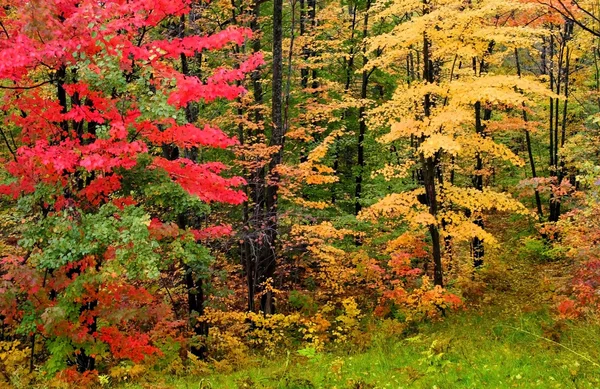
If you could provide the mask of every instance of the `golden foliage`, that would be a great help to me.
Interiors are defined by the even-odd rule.
[[[13,341],[0,341],[0,387],[3,383],[13,385],[16,387],[28,387],[34,378],[34,373],[29,371],[29,361],[31,353],[31,349],[22,345],[18,340]]]
[[[372,221],[383,221],[394,224],[402,221],[406,221],[415,227],[428,225],[437,223],[434,217],[428,213],[426,207],[418,201],[417,196],[424,193],[424,189],[417,189],[412,191],[400,193],[394,193],[386,196],[375,204],[362,210],[358,216],[359,220]]]
[[[377,175],[382,175],[386,181],[390,181],[393,179],[397,179],[406,177],[408,175],[415,164],[414,160],[407,160],[404,164],[397,166],[399,165],[386,164],[385,167],[372,173],[372,177],[375,177]]]
[[[530,215],[530,211],[525,206],[515,199],[510,194],[504,193],[496,192],[489,188],[485,188],[481,191],[474,188],[463,188],[451,185],[446,185],[441,193],[442,201],[451,203],[457,206],[468,209],[473,212],[487,211],[492,210],[507,211],[523,215]]]

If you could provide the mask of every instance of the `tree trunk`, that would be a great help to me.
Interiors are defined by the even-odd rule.
[[[260,284],[264,283],[273,277],[276,269],[277,255],[276,248],[278,221],[278,196],[279,174],[274,170],[282,161],[284,142],[284,134],[282,110],[283,105],[282,88],[283,81],[282,30],[282,16],[283,0],[273,0],[273,53],[272,76],[272,109],[271,114],[272,128],[270,146],[278,146],[279,150],[273,156],[269,164],[269,178],[266,193],[266,210],[267,214],[265,235],[266,239],[261,245],[259,262],[262,266]],[[269,289],[265,289],[261,299],[261,310],[265,315],[275,313],[275,308],[272,293]]]
[[[535,165],[535,161],[533,155],[531,140],[529,130],[525,129],[524,131],[529,161],[533,178],[537,178],[537,174]],[[541,198],[539,192],[536,187],[535,192],[535,198],[538,216],[540,222],[543,218],[543,211],[542,207]],[[520,63],[518,49],[514,48],[515,54],[517,73],[520,78],[522,76]],[[525,105],[523,103],[522,117],[525,123],[529,122],[528,121],[528,117],[525,109]]]
[[[250,201],[244,204],[246,234],[243,238],[242,248],[243,262],[247,286],[247,308],[249,312],[255,311],[255,298],[261,278],[261,261],[269,255],[264,254],[269,250],[265,229],[267,215],[265,211],[266,201],[266,194],[265,167],[258,167],[249,172],[246,189],[249,194]],[[256,68],[251,75],[251,80],[254,102],[253,113],[252,117],[257,129],[254,134],[250,133],[248,139],[259,139],[264,117],[261,106],[264,100],[261,70]],[[255,0],[253,5],[250,26],[255,36],[259,36],[260,26],[258,22],[260,17],[260,8],[261,0]],[[260,38],[254,38],[252,45],[253,54],[262,51]]]
[[[349,7],[352,16],[350,41],[351,43],[347,59],[344,59],[345,69],[345,76],[344,95],[349,93],[352,83],[354,72],[355,50],[356,45],[354,43],[356,28],[358,4]],[[333,148],[334,148],[334,156],[333,167],[335,174],[340,178],[343,174],[339,172],[340,162],[340,147],[338,143],[338,139],[336,138]],[[332,204],[336,204],[336,189],[338,185],[335,182],[331,184],[331,196]],[[341,116],[341,120],[347,120],[350,115],[350,109],[345,109]]]
[[[438,207],[438,203],[436,189],[436,176],[437,157],[424,158],[422,155],[421,160],[424,181],[426,200],[428,206],[429,212],[432,216],[437,217]],[[432,251],[434,267],[434,284],[436,285],[443,286],[443,270],[441,256],[440,234],[437,224],[430,224],[428,227],[432,241]]]
[[[483,122],[482,120],[482,112],[481,102],[479,101],[475,103],[475,127],[476,133],[480,135],[483,139],[485,136],[485,126],[483,123],[491,118],[491,110],[485,109],[483,114]],[[473,264],[475,268],[481,267],[483,264],[483,258],[485,254],[483,240],[478,237],[473,237],[471,244],[473,260]],[[478,152],[476,155],[476,171],[472,179],[473,187],[479,191],[483,191],[483,176],[481,172],[483,168],[483,162],[481,154]],[[473,223],[483,229],[484,227],[484,221],[480,214],[476,218]]]
[[[364,141],[367,128],[366,119],[366,109],[365,102],[367,95],[369,77],[369,73],[367,70],[363,69],[361,80],[361,105],[359,109],[359,130],[357,150],[357,156],[358,172],[355,179],[355,215],[358,215],[362,208],[361,202],[363,175],[365,166],[364,151]],[[367,38],[368,34],[369,12],[371,1],[367,0],[363,24],[363,41]],[[363,51],[363,68],[368,65],[368,59],[364,48]]]
[[[436,190],[436,180],[439,155],[437,154],[433,157],[426,158],[421,154],[422,179],[425,190],[425,200],[430,214],[437,219],[438,206],[438,202]],[[443,272],[439,228],[435,222],[428,227],[432,241],[432,250],[434,269],[434,285],[443,286]],[[434,83],[434,72],[432,60],[430,58],[430,42],[425,31],[423,34],[423,79],[429,83]],[[424,95],[424,115],[428,118],[431,114],[431,110],[433,106],[430,94]]]
[[[570,51],[566,44],[570,39],[571,29],[571,25],[568,21],[564,27],[559,44],[559,49],[557,63],[557,76],[554,82],[556,94],[561,95],[561,83],[564,83],[564,92],[565,100],[563,104],[563,111],[562,124],[560,118],[560,100],[557,98],[551,107],[550,118],[551,126],[550,124],[551,134],[550,144],[551,154],[550,158],[551,164],[551,174],[555,177],[556,185],[560,185],[565,175],[564,163],[559,159],[559,133],[563,132],[560,141],[560,147],[564,144],[566,134],[568,101],[569,93]],[[562,197],[551,194],[549,208],[549,222],[556,222],[560,219]],[[551,76],[551,89],[553,79]]]
[[[208,336],[209,330],[208,324],[199,320],[204,314],[205,297],[202,278],[198,275],[186,264],[182,264],[184,272],[184,282],[186,290],[188,305],[188,320],[193,331],[196,336],[203,337]],[[186,120],[190,123],[195,123],[198,119],[198,108],[192,103],[188,103],[185,108]],[[192,354],[198,357],[205,358],[207,350],[205,346],[192,346],[190,350]],[[189,63],[186,55],[182,53],[180,56],[182,72],[186,76],[190,75]],[[184,39],[185,33],[185,16],[181,16],[179,30],[179,37]],[[197,157],[197,149],[185,149],[184,153],[186,157],[195,160]],[[187,221],[185,215],[179,215],[178,223],[180,228],[187,228]]]

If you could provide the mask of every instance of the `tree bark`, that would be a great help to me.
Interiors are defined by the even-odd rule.
[[[266,193],[265,167],[257,167],[250,172],[247,188],[252,205],[251,212],[247,211],[248,215],[246,226],[247,233],[243,240],[244,269],[246,274],[248,306],[248,311],[252,313],[255,309],[255,298],[261,277],[261,264],[266,256],[268,259],[269,243],[267,239],[265,229],[267,215],[265,211]],[[255,107],[253,117],[257,130],[250,138],[258,139],[260,134],[258,129],[263,125],[264,118],[260,107],[263,105],[264,95],[261,79],[261,69],[255,69],[251,75],[251,80]],[[250,27],[254,34],[258,35],[260,28],[258,21],[260,16],[260,9],[261,0],[254,0],[253,11]],[[260,38],[254,38],[252,45],[253,54],[262,50]],[[248,201],[244,207],[249,208]]]
[[[282,111],[283,103],[282,89],[283,83],[283,64],[282,41],[283,36],[282,25],[282,18],[283,0],[273,0],[273,53],[272,76],[272,94],[271,115],[272,127],[270,145],[280,147],[269,162],[269,178],[266,190],[266,210],[267,214],[266,223],[267,228],[265,232],[266,241],[262,245],[260,261],[262,269],[260,283],[268,282],[274,275],[277,263],[277,254],[276,247],[277,243],[278,213],[278,189],[280,177],[275,169],[282,161],[284,142],[284,132]],[[266,315],[276,313],[272,293],[268,287],[264,292],[261,299],[261,311]]]
[[[436,190],[436,179],[439,161],[439,154],[432,157],[425,158],[423,154],[420,155],[421,163],[423,184],[425,189],[425,201],[428,207],[429,212],[437,221],[438,206],[438,202]],[[434,268],[434,285],[443,286],[443,270],[441,254],[440,234],[437,223],[431,223],[428,227],[432,241],[432,252]],[[430,42],[425,31],[423,34],[423,79],[429,83],[434,83],[434,72],[432,60],[430,58]],[[433,105],[430,94],[424,95],[424,113],[425,117],[430,117]]]
[[[562,123],[560,119],[560,100],[555,98],[554,107],[551,106],[550,118],[551,126],[550,143],[551,155],[550,159],[551,163],[550,169],[556,185],[561,185],[563,179],[565,175],[564,163],[559,159],[559,146],[563,146],[566,136],[567,114],[569,91],[569,82],[570,62],[569,64],[570,51],[567,46],[572,29],[572,22],[566,22],[560,35],[558,58],[557,59],[557,76],[554,82],[555,89],[555,93],[559,95],[563,93],[565,100],[563,104]],[[561,212],[561,196],[556,196],[552,193],[550,197],[549,212],[548,222],[556,222],[559,220]],[[564,83],[564,93],[560,88]],[[562,136],[559,143],[559,136],[560,132]],[[552,75],[551,77],[551,88],[552,86]]]
[[[530,134],[529,130],[525,129],[524,131],[529,162],[530,164],[532,176],[533,178],[537,178],[536,166],[533,154]],[[539,220],[541,221],[543,218],[543,212],[541,199],[540,194],[537,188],[534,190],[535,196],[536,206]],[[519,49],[515,48],[515,55],[517,71],[518,76],[521,77],[522,76],[518,50]],[[528,121],[528,117],[525,108],[523,104],[522,117],[525,123],[529,122]]]
[[[364,147],[364,141],[367,128],[366,117],[366,110],[365,101],[367,96],[369,77],[369,73],[367,70],[363,69],[361,77],[361,105],[359,109],[359,131],[357,149],[357,158],[358,172],[355,179],[355,215],[358,215],[362,208],[361,200],[362,192],[363,173],[365,168]],[[367,38],[368,34],[369,12],[371,0],[367,0],[363,23],[363,41]],[[363,49],[363,68],[367,66],[368,60],[365,49]]]

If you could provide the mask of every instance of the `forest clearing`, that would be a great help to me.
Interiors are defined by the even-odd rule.
[[[600,377],[600,5],[594,0],[0,0],[0,388],[315,388],[348,389],[403,388],[598,388]]]

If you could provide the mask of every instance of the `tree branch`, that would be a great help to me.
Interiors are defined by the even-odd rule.
[[[538,0],[538,4],[544,5],[554,10],[562,15],[562,16],[571,20],[577,25],[586,31],[597,37],[600,37],[600,31],[594,29],[587,26],[582,22],[576,18],[572,11],[570,11],[562,1],[563,0],[558,0],[559,5],[560,3],[561,8],[557,7],[552,0],[548,1]],[[577,2],[573,1],[573,2],[580,10],[594,19],[595,21],[600,22],[600,19],[581,7]]]
[[[1,86],[0,84],[0,89],[17,90],[25,90],[34,89],[39,87],[50,83],[54,81],[52,80],[48,80],[37,84],[25,86],[18,86],[20,85],[12,86]]]

